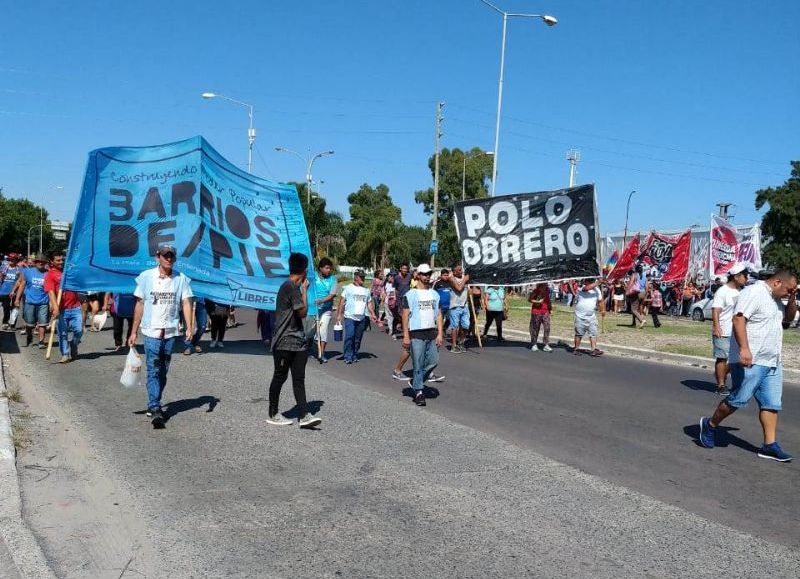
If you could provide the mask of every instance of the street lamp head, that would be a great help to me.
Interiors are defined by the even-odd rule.
[[[544,15],[543,14],[542,19],[546,25],[551,26],[555,26],[558,22],[557,18],[553,16],[549,15]]]
[[[494,156],[494,151],[489,151],[485,152],[485,155],[490,156]]]
[[[278,151],[283,151],[286,150],[282,147],[275,147],[275,150]]]
[[[331,155],[335,154],[333,150],[330,150],[326,152],[326,154]]]
[[[201,94],[201,96],[202,98],[207,99],[215,98],[217,95],[215,93],[211,92],[205,92]]]

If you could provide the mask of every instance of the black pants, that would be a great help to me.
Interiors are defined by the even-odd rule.
[[[133,317],[123,317],[114,315],[113,319],[113,334],[115,345],[118,347],[123,345],[122,337],[123,331],[123,325],[126,320],[127,322],[127,331],[125,341],[126,345],[131,335]]]
[[[658,315],[659,313],[658,308],[655,308],[651,306],[650,309],[650,313],[652,317],[654,327],[659,328],[661,325]]]
[[[2,306],[3,312],[2,320],[2,324],[6,324],[9,322],[12,306],[10,298],[10,295],[4,295],[0,297],[0,306]]]
[[[299,412],[299,418],[305,417],[307,410],[307,405],[305,387],[305,372],[308,355],[307,351],[298,351],[276,350],[273,352],[274,364],[274,374],[269,389],[269,416],[275,416],[278,412],[278,405],[281,390],[291,370],[294,396]]]
[[[493,321],[495,322],[497,331],[497,335],[498,339],[502,339],[502,331],[504,312],[502,311],[494,311],[486,310],[486,321],[485,326],[483,332],[483,336],[486,336],[491,325]]]
[[[220,342],[224,341],[224,338],[226,330],[228,317],[229,317],[227,313],[219,314],[214,313],[210,316],[211,322],[211,340]]]

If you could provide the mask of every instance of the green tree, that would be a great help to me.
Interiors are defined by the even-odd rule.
[[[454,222],[454,213],[455,203],[464,199],[484,198],[488,196],[487,180],[491,177],[492,157],[477,146],[466,152],[456,148],[451,150],[446,148],[440,152],[440,168],[437,234],[439,245],[437,263],[446,266],[452,265],[461,259]],[[433,187],[415,192],[415,202],[422,204],[426,214],[433,216]],[[435,167],[435,156],[430,156],[428,163],[433,181]]]
[[[381,184],[373,187],[366,183],[348,196],[350,220],[347,224],[348,236],[348,258],[357,264],[370,265],[374,268],[384,268],[388,265],[390,251],[392,247],[403,243],[399,235],[402,229],[401,210],[392,202],[388,186]]]
[[[348,231],[342,215],[337,212],[326,212],[325,217],[325,221],[316,233],[315,246],[316,244],[317,258],[327,256],[337,263],[341,262],[346,255],[347,247],[347,239]]]
[[[767,242],[763,249],[763,259],[765,263],[774,268],[779,269],[787,268],[795,272],[800,272],[800,161],[791,161],[791,176],[782,186],[763,189],[756,192],[755,208],[759,210],[766,205],[770,206],[762,219],[761,229],[763,237]]]
[[[9,199],[0,195],[0,251],[25,253],[28,249],[28,239],[30,239],[30,249],[32,253],[38,252],[40,230],[39,225],[43,222],[42,248],[45,253],[54,249],[54,238],[48,222],[49,217],[46,210],[27,199]]]
[[[429,258],[430,231],[427,227],[402,225],[398,233],[398,238],[391,246],[389,257],[389,264],[396,266],[403,262],[408,262],[416,265],[423,262],[428,262]]]

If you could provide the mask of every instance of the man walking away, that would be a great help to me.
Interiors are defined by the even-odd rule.
[[[728,271],[728,282],[720,286],[713,295],[712,310],[712,341],[715,364],[716,393],[723,397],[731,393],[726,387],[726,380],[729,369],[728,361],[733,321],[734,309],[741,289],[745,287],[748,277],[748,270],[744,265],[737,263]]]
[[[552,309],[549,289],[547,283],[538,283],[529,295],[528,300],[531,305],[531,315],[529,329],[531,341],[531,351],[535,352],[540,350],[537,343],[540,329],[543,329],[543,344],[542,351],[547,352],[553,352],[549,344],[549,337],[551,325],[551,313]]]
[[[273,342],[274,373],[269,388],[269,406],[267,423],[276,426],[291,426],[292,421],[279,414],[279,400],[282,387],[291,371],[293,391],[299,414],[298,426],[305,428],[315,427],[322,421],[307,411],[307,405],[305,385],[305,373],[308,356],[306,336],[303,322],[308,310],[308,297],[307,292],[309,283],[307,277],[308,259],[304,254],[292,253],[289,257],[289,279],[282,284],[278,293],[276,305],[276,321]]]
[[[594,357],[601,355],[602,351],[597,348],[597,340],[598,326],[596,312],[598,308],[604,315],[604,303],[596,281],[592,279],[584,279],[582,287],[575,293],[574,320],[575,330],[574,355],[581,355],[580,345],[583,337],[588,334],[591,348],[590,355]]]
[[[48,294],[52,319],[57,319],[57,329],[61,354],[60,363],[68,363],[77,358],[78,348],[83,332],[83,313],[78,295],[75,291],[62,290],[60,305],[58,299],[58,292],[61,286],[64,262],[64,256],[62,252],[57,252],[52,255],[50,269],[45,276],[44,283],[44,289]],[[72,341],[67,338],[71,330]]]
[[[370,290],[364,286],[365,274],[363,270],[355,270],[353,283],[346,286],[343,291],[339,304],[336,322],[341,323],[344,318],[344,351],[343,358],[346,364],[357,363],[362,339],[367,321],[366,314],[368,310],[371,319],[378,323],[373,304],[370,298]]]
[[[416,288],[409,291],[403,301],[402,321],[403,329],[403,347],[410,348],[413,367],[412,387],[415,391],[414,402],[419,406],[426,406],[423,389],[425,380],[429,378],[439,362],[438,348],[443,344],[442,316],[439,307],[439,294],[430,287],[431,267],[423,262],[418,268],[418,283]],[[444,376],[440,376],[439,381],[444,380]]]
[[[318,357],[320,364],[329,362],[325,355],[325,351],[328,343],[330,322],[332,318],[333,303],[337,293],[337,287],[336,278],[333,274],[333,263],[329,258],[325,257],[318,261],[318,274],[315,280],[316,300],[315,302],[318,308],[318,314],[319,348]]]
[[[117,294],[107,293],[105,298],[106,304],[106,310],[111,305],[113,320],[113,337],[115,345],[115,352],[122,351],[123,344],[127,344],[131,334],[133,326],[133,319],[137,298],[132,294]],[[123,331],[127,321],[127,331],[125,339],[123,341]]]
[[[128,343],[128,347],[135,347],[140,328],[144,336],[144,345],[147,374],[148,408],[146,415],[152,418],[152,426],[157,429],[164,428],[165,422],[161,403],[175,342],[179,335],[179,323],[181,311],[186,320],[191,319],[191,300],[193,296],[190,285],[190,279],[173,268],[176,258],[176,250],[171,244],[161,244],[158,249],[156,257],[158,265],[141,273],[136,279],[136,288],[134,292],[137,301],[134,311],[133,327]],[[187,325],[185,335],[187,340],[192,338],[191,328]]]
[[[11,329],[9,323],[14,297],[13,291],[17,282],[17,277],[21,274],[21,270],[18,266],[20,258],[18,254],[14,253],[8,255],[8,261],[0,275],[0,306],[3,310],[2,323],[3,329]]]
[[[19,278],[19,288],[16,292],[16,306],[20,307],[24,295],[25,303],[22,314],[26,324],[26,346],[31,346],[33,330],[36,326],[38,338],[38,349],[46,349],[45,339],[45,331],[49,321],[49,296],[44,289],[45,267],[45,256],[38,253],[33,260],[33,267],[26,267]]]
[[[782,356],[783,330],[792,322],[797,310],[796,298],[797,276],[786,270],[780,270],[765,281],[759,281],[741,290],[734,308],[729,360],[732,383],[731,394],[720,402],[712,416],[700,418],[700,443],[707,448],[714,448],[716,441],[716,430],[723,420],[740,408],[745,407],[751,398],[755,397],[759,407],[759,418],[763,432],[763,444],[758,453],[759,457],[787,463],[792,460],[792,456],[782,450],[777,440],[778,413],[782,408],[783,371]],[[781,301],[785,298],[789,298],[786,307]]]
[[[468,283],[470,278],[468,274],[464,274],[461,265],[456,265],[453,269],[450,278],[450,282],[452,289],[450,309],[449,313],[450,317],[450,323],[452,334],[452,340],[451,353],[462,353],[467,351],[462,344],[465,339],[470,326],[470,312],[468,306],[469,292]]]

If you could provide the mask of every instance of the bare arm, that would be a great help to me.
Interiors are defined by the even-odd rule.
[[[183,299],[181,303],[184,320],[186,320],[186,327],[185,332],[187,340],[191,339],[195,330],[194,326],[195,322],[193,315],[192,306],[192,298],[186,298]]]
[[[796,291],[789,293],[787,305],[784,316],[783,323],[784,328],[787,328],[793,321],[797,311]]]
[[[307,278],[303,283],[300,290],[303,303],[303,307],[296,310],[297,314],[302,318],[306,317],[308,310],[308,287],[309,283]]]
[[[410,346],[409,318],[410,310],[407,308],[403,308],[401,317],[402,319],[403,342],[403,346],[406,347]]]
[[[341,323],[342,319],[343,319],[344,311],[346,303],[346,299],[343,295],[339,301],[338,307],[337,310],[337,323]]]
[[[18,308],[21,303],[21,299],[24,293],[26,283],[24,275],[18,275],[17,287],[14,292],[16,296],[15,304]]]
[[[437,336],[435,342],[438,347],[442,346],[444,342],[443,325],[443,318],[442,313],[440,308],[437,318]]]
[[[722,335],[720,323],[719,318],[722,308],[713,307],[712,309],[712,313],[713,335],[716,337],[721,337]]]

